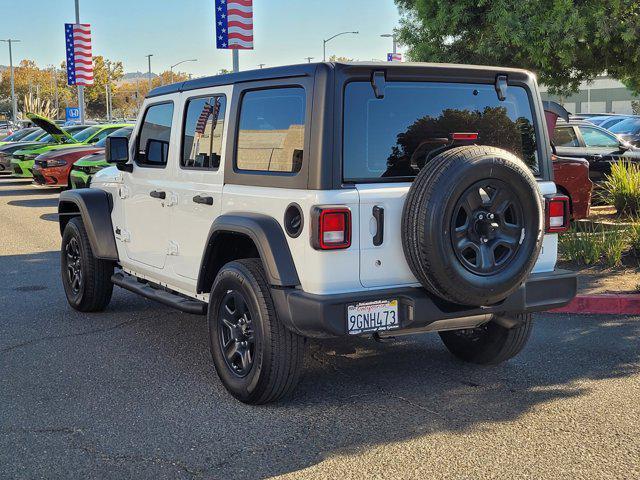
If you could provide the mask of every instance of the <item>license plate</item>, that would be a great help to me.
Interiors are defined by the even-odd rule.
[[[398,300],[382,300],[360,303],[348,306],[347,314],[348,334],[355,334],[396,329],[400,327],[398,316]]]

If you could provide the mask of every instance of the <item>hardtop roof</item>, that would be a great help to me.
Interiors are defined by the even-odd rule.
[[[434,73],[438,72],[463,71],[492,74],[514,74],[521,78],[534,75],[526,70],[504,67],[458,64],[411,62],[320,62],[318,63],[307,63],[292,65],[250,70],[240,72],[204,77],[162,86],[153,89],[147,94],[147,98],[156,97],[169,94],[206,88],[255,81],[268,80],[315,75],[317,69],[323,67],[333,70],[380,69],[396,71],[424,71]]]

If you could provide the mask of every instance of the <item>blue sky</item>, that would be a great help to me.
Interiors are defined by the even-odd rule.
[[[122,60],[126,71],[147,71],[145,54],[153,53],[152,68],[154,72],[168,69],[170,65],[189,58],[197,58],[198,62],[185,64],[177,68],[198,76],[216,73],[221,68],[231,68],[231,54],[227,51],[216,51],[214,39],[214,0],[80,0],[80,22],[92,24],[93,55],[103,55],[113,60]],[[359,31],[361,34],[338,37],[327,45],[327,55],[335,54],[361,60],[384,59],[391,48],[391,39],[378,37],[383,33],[391,32],[398,24],[398,12],[393,0],[254,0],[254,35],[255,50],[251,52],[240,51],[240,69],[256,68],[260,62],[271,66],[304,62],[304,57],[313,56],[315,61],[322,61],[322,39],[342,31]],[[2,0],[2,38],[16,38],[23,41],[14,46],[14,61],[26,58],[34,59],[40,66],[60,63],[64,58],[64,22],[74,22],[74,0]],[[4,49],[0,44],[0,64],[9,64],[6,43]]]

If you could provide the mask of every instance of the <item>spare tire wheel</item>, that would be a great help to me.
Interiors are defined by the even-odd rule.
[[[425,289],[450,302],[467,305],[490,305],[501,301],[519,288],[529,275],[539,255],[543,236],[543,215],[542,200],[535,179],[525,163],[512,154],[499,148],[473,145],[453,148],[431,159],[416,177],[405,202],[402,221],[402,240],[405,257],[412,272]]]

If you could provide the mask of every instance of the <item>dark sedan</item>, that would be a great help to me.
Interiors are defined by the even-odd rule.
[[[554,130],[553,141],[558,156],[576,158],[585,158],[589,163],[589,176],[594,183],[604,180],[604,175],[610,173],[612,164],[620,159],[632,161],[640,161],[640,149],[621,139],[609,131],[584,121],[572,121],[557,124]]]

